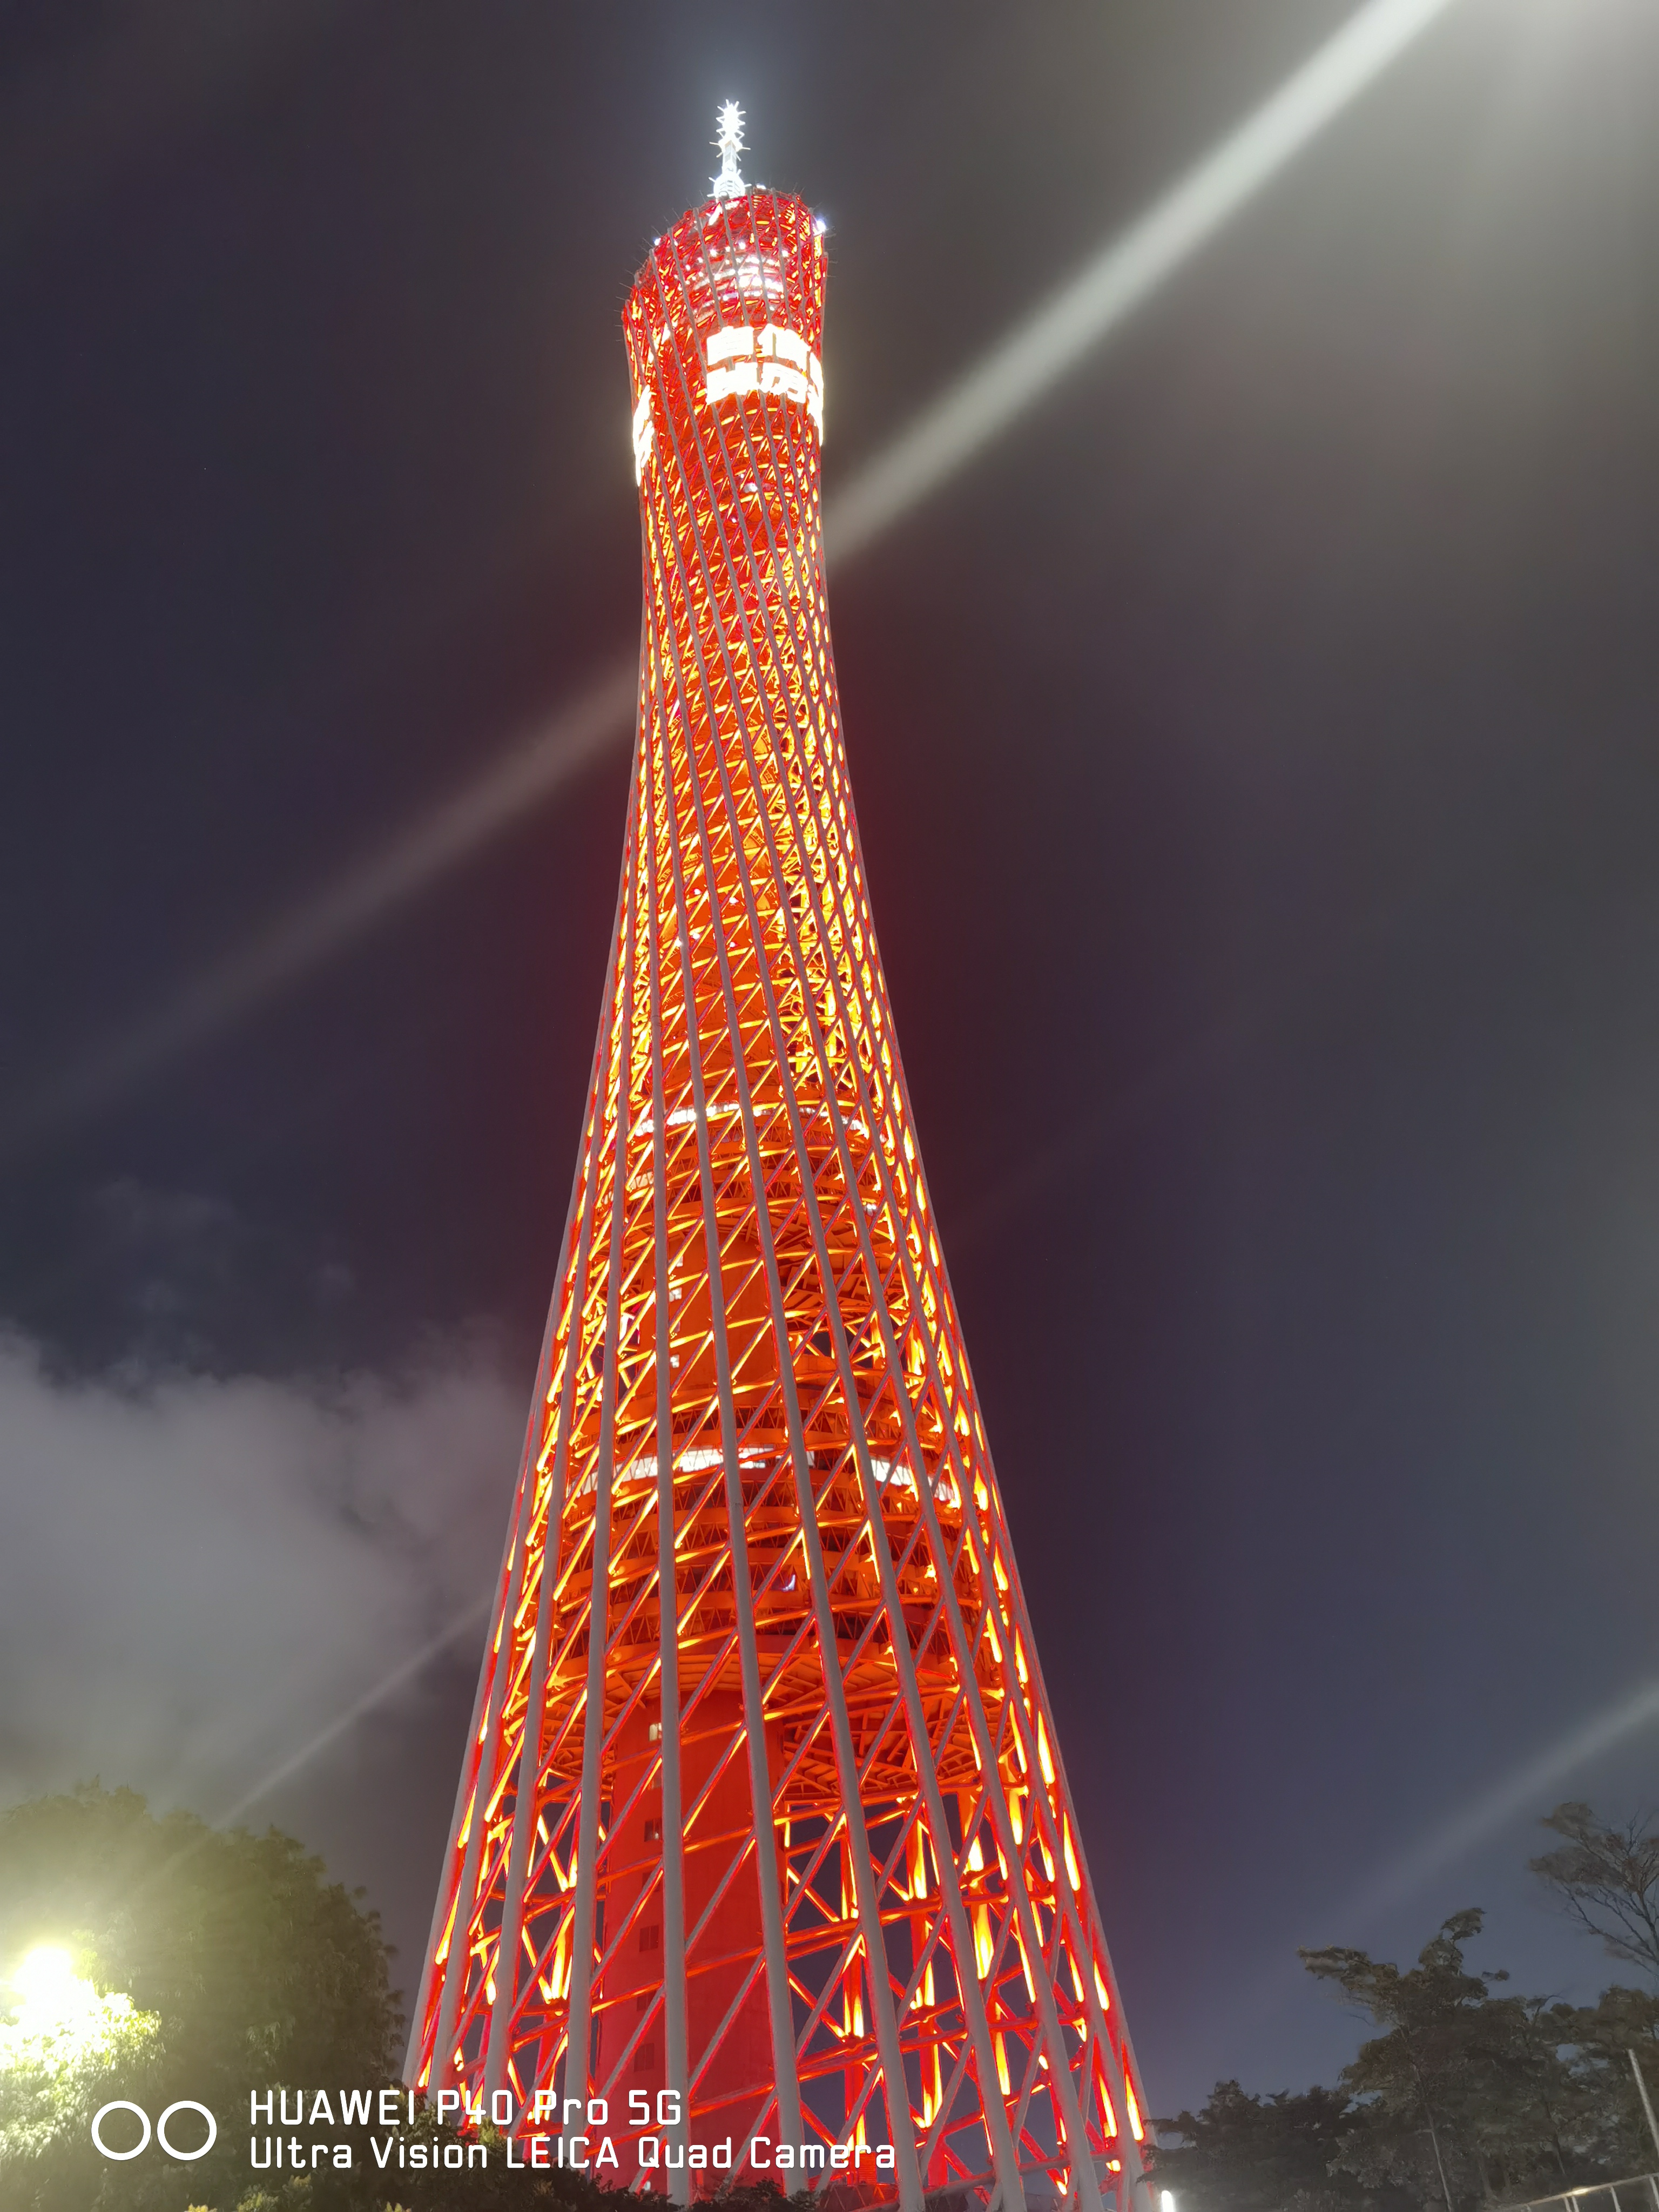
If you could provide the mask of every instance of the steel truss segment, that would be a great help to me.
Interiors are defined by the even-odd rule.
[[[855,1437],[860,1474],[864,1488],[867,1525],[872,1532],[872,1551],[878,1558],[886,1583],[890,1620],[902,1618],[886,1543],[881,1503],[872,1474],[866,1442],[860,1430]],[[821,1031],[812,1036],[813,1049],[824,1079],[826,1103],[836,1133],[844,1176],[849,1187],[857,1182],[857,1173],[848,1147],[845,1130],[840,1125],[830,1057]],[[851,1357],[842,1316],[838,1308],[831,1307],[828,1317],[844,1372],[850,1368]],[[906,1686],[907,1702],[917,1702],[914,1675],[908,1665],[908,1638],[901,1640],[896,1635],[894,1647]],[[829,1274],[827,1242],[814,1193],[808,1200],[823,1271]],[[1065,2063],[1056,2023],[1044,2019],[1054,2063]],[[786,915],[786,927],[789,927],[799,973],[805,969],[798,930]],[[913,1455],[913,1469],[926,1467],[913,1431],[905,1438]],[[867,1262],[871,1259],[867,1224],[855,1214],[854,1218]],[[930,1765],[925,1737],[913,1714],[913,1727],[919,1740],[923,1769]],[[931,1483],[919,1477],[918,1491],[931,1504]],[[752,747],[745,744],[746,763],[751,775],[756,772]],[[805,1153],[805,1139],[797,1117],[796,1138],[798,1147]],[[1091,2172],[1085,2185],[1085,2204],[1093,2188],[1094,2178]],[[774,869],[782,875],[775,846],[770,848]],[[730,804],[730,784],[726,780],[722,763],[722,779]],[[808,1024],[816,1032],[817,1025],[809,1012]],[[881,1540],[875,1540],[874,1530],[883,1530]]]
[[[664,1073],[662,947],[657,926],[659,842],[653,833],[646,842],[648,899],[653,924],[648,944],[651,1000],[654,1332],[660,1714],[674,1722],[659,1729],[662,1784],[665,2086],[681,2117],[664,2130],[669,2147],[680,2152],[679,2169],[670,2168],[670,2195],[680,2205],[690,2202],[690,2172],[684,2164],[689,2141],[685,2115],[690,2098],[680,1755],[679,1617],[672,1439],[672,1340],[670,1314],[671,1241],[667,1189],[667,1109]],[[653,756],[645,763],[651,782],[651,818],[655,821],[657,761]]]
[[[482,1779],[499,1733],[503,1670],[500,1657],[507,1625],[514,1620],[529,1549],[525,1510],[537,1495],[531,1469],[540,1470],[536,1442],[556,1343],[568,1334],[586,1249],[569,1251],[573,1220],[585,1186],[589,1194],[583,1221],[591,1226],[592,1162],[599,1115],[605,1044],[611,1021],[602,1012],[590,1082],[584,1140],[564,1234],[568,1273],[552,1300],[520,1471],[518,1501],[501,1573],[508,1594],[498,1607],[478,1685],[447,1859],[447,1878],[440,1889],[404,2072],[410,2083],[445,2087],[453,2074],[453,2032],[471,1955],[469,1942],[483,1826],[483,1808],[478,1802]],[[605,1006],[611,998],[623,895],[619,887],[617,925],[607,970]],[[630,800],[630,838],[638,802]]]
[[[1085,1984],[1084,1996],[1091,2014],[1091,2026],[1093,2034],[1098,2036],[1108,2057],[1109,2065],[1115,2056],[1109,2036],[1106,2032],[1098,1994]],[[1048,1828],[1055,1856],[1065,1848],[1066,1839],[1054,1819],[1054,1807],[1050,1798],[1034,1793],[1033,1797],[1034,1808],[1040,1808],[1039,1816]],[[1003,1539],[1003,1548],[1008,1563],[1007,1572],[1015,1577],[1014,1598],[1018,1614],[1023,1617],[1026,1638],[1030,1638],[1029,1617],[1024,1606],[1023,1589],[1018,1588],[1012,1547],[1007,1541],[1005,1528],[1000,1529]],[[1083,1940],[1075,1902],[1076,1876],[1073,1873],[1073,1893],[1066,1898],[1066,1914],[1073,1932],[1080,1943]],[[1051,1714],[1047,1715],[1048,1739],[1054,1745],[1054,1758],[1058,1762],[1058,1741]],[[1048,1704],[1039,1680],[1036,1688],[1040,1711]],[[1066,1813],[1071,1814],[1069,1793],[1061,1777],[1060,1788],[1066,1797]],[[1138,2174],[1140,2162],[1135,2151],[1131,2147],[1130,2155]],[[996,1520],[1000,1523],[1000,1503],[993,1488]],[[869,972],[867,967],[864,971],[865,988],[868,989]],[[1093,1897],[1091,1890],[1089,1899],[1092,1917],[1098,1918],[1093,1912]],[[903,1265],[904,1255],[901,1250],[899,1264]],[[1024,1702],[1020,1699],[1018,1709],[1024,1711]],[[1068,1850],[1066,1856],[1070,1861],[1075,1855]],[[1086,2049],[1082,2057],[1085,2062],[1089,2054]],[[963,1364],[965,1371],[965,1354],[962,1354]],[[893,1157],[890,1152],[888,1158],[890,1165]],[[1103,1939],[1099,1948],[1103,1954]],[[1063,1824],[1065,1815],[1061,1814],[1060,1821]],[[954,1442],[951,1451],[955,1457]],[[1134,2132],[1138,2140],[1139,2128]],[[942,1267],[942,1259],[937,1262]],[[1080,2062],[1079,2071],[1084,2069]]]
[[[644,577],[638,733],[616,923],[572,1202],[410,2050],[410,2080],[579,2097],[673,2094],[681,2117],[654,2130],[675,2152],[759,2130],[813,2158],[833,2151],[915,2212],[925,2190],[976,2181],[1018,2212],[1028,2173],[1088,2212],[1141,2177],[1130,2123],[1143,2105],[925,1180],[869,906],[840,720],[823,576],[817,421],[787,378],[708,379],[708,337],[737,325],[820,357],[824,249],[800,203],[757,191],[697,210],[658,242],[623,317],[637,410]],[[620,2130],[621,2179],[693,2193],[690,2165],[639,2166],[636,2130]]]
[[[570,1944],[566,2094],[586,2101],[591,2072],[592,1990],[598,1897],[597,1869],[600,1815],[600,1755],[605,1733],[605,1649],[611,1577],[616,1395],[620,1311],[620,1279],[626,1209],[616,1185],[622,1180],[628,1109],[629,1071],[620,1030],[633,998],[638,920],[635,870],[629,866],[622,993],[612,1028],[611,1067],[614,1091],[610,1262],[607,1272],[605,1322],[599,1374],[600,1413],[596,1481],[577,1866]],[[582,2130],[580,2119],[568,2132],[573,2136]]]
[[[773,1810],[743,1489],[726,1326],[710,1148],[708,1103],[696,1011],[689,1006],[687,1024],[692,1092],[704,1202],[705,1233],[714,1328],[722,1458],[726,1478],[732,1583],[740,1658],[744,1726],[750,1762],[751,1815],[757,1840],[773,1833]],[[787,1965],[783,1948],[780,1888],[771,1850],[757,1849],[757,1887],[763,1937],[776,2097],[783,2138],[794,2148],[801,2142],[799,2087],[795,2074]],[[670,847],[681,917],[679,929],[683,966],[690,969],[680,835],[671,785],[667,796]]]
[[[919,2204],[921,2192],[913,2138],[907,2143],[908,2100],[902,2101],[896,2087],[904,2079],[890,1991],[874,1961],[884,1958],[878,1896],[869,1879],[867,1840],[862,1836],[863,1809],[856,1791],[856,1756],[846,1707],[845,1687],[828,1655],[835,1649],[834,1632],[817,1593],[825,1589],[815,1511],[802,1516],[802,1534],[826,1657],[824,1674],[849,1828],[849,1849],[858,1910],[870,1962],[869,1985],[882,2069],[888,2088],[890,2122],[898,2137],[902,2201]],[[790,1411],[791,1453],[800,1491],[811,1495],[810,1473],[804,1437],[796,1443],[800,1421],[794,1399],[793,1367],[785,1361],[785,1401]],[[741,1055],[737,1061],[739,1103],[755,1188],[762,1185],[757,1148],[756,1124]],[[694,781],[690,796],[696,813],[697,841],[705,867],[713,875],[711,836],[702,788]],[[712,930],[726,1012],[732,1013],[732,989],[723,928],[717,920]],[[775,1264],[767,1270],[780,1342],[787,1350],[788,1335]],[[770,1225],[763,1212],[757,1214],[757,1232],[764,1250],[771,1250]],[[698,640],[691,641],[706,684]],[[684,684],[677,653],[676,677]],[[746,1574],[734,1560],[734,1574]]]
[[[838,1357],[842,1365],[842,1380],[852,1396],[852,1389],[849,1385],[849,1355],[845,1346],[845,1329],[841,1328],[841,1313],[836,1306],[830,1310],[830,1323],[838,1337]],[[823,1222],[818,1217],[816,1196],[810,1205],[814,1222],[814,1239],[818,1244],[818,1253],[825,1276],[830,1273],[830,1267],[827,1263],[827,1249],[823,1234]],[[874,1490],[869,1485],[866,1468],[860,1468],[865,1476],[865,1503],[867,1506],[867,1516],[872,1512],[869,1502],[874,1496]],[[796,1129],[793,1133],[796,1138],[796,1147],[805,1156],[805,1147],[803,1144],[803,1133],[799,1127],[799,1115],[793,1115],[796,1121]],[[750,925],[757,925],[757,917],[754,914],[754,896],[746,886],[745,891],[750,907]],[[730,790],[730,781],[722,775],[723,793],[729,806],[732,800],[732,793]],[[884,1561],[887,1559],[887,1547],[883,1540],[876,1547]],[[771,1012],[775,1031],[781,1026],[776,1013],[776,1005],[772,1005]],[[783,1057],[783,1041],[779,1037],[781,1057]],[[914,1698],[914,1682],[909,1686],[909,1694]],[[849,1170],[849,1182],[854,1182],[854,1176]],[[890,2073],[896,2073],[896,2069],[890,2067]],[[860,1462],[863,1462],[863,1453],[860,1453]],[[884,2002],[884,1990],[883,1990],[883,2002]],[[759,937],[759,928],[756,934]],[[759,1174],[756,1180],[759,1182]]]

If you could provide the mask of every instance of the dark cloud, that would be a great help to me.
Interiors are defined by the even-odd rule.
[[[27,1339],[0,1338],[0,1462],[6,1474],[8,1541],[0,1550],[0,1802],[96,1774],[220,1815],[477,1601],[500,1557],[506,1501],[523,1428],[523,1392],[486,1339],[434,1343],[393,1375],[273,1377],[149,1370],[136,1358],[100,1378],[54,1375]],[[396,1690],[405,1707],[420,1700],[419,1681]]]

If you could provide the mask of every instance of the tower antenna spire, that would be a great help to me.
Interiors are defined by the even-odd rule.
[[[719,135],[714,143],[722,157],[720,174],[711,181],[714,196],[720,199],[743,197],[747,190],[738,167],[738,158],[744,145],[743,110],[736,101],[724,101],[718,112]]]

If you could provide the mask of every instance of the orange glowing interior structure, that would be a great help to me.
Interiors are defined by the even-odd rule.
[[[927,1190],[866,895],[831,660],[819,516],[824,240],[800,201],[742,185],[731,161],[713,198],[658,240],[626,303],[646,592],[636,750],[617,919],[570,1215],[409,2055],[413,2084],[606,2100],[623,2171],[684,2201],[726,2176],[700,2170],[694,2147],[732,2137],[739,2180],[763,2161],[786,2188],[845,2176],[914,2208],[930,2189],[977,2183],[1003,2207],[1041,2198],[1127,2208],[1142,2171],[1136,2073]],[[641,2175],[628,2094],[651,2108],[659,2166]]]

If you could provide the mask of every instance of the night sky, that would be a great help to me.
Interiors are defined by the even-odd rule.
[[[1331,2078],[1358,2033],[1299,1972],[1297,1943],[1414,1951],[1454,1909],[1491,1909],[1475,1956],[1525,1987],[1588,1996],[1619,1971],[1553,1917],[1523,1870],[1559,1798],[1659,1802],[1659,1707],[1588,1759],[1580,1735],[1659,1678],[1659,13],[1649,0],[1464,0],[1120,334],[831,586],[835,647],[877,921],[927,1165],[1085,1838],[1154,2109],[1198,2102],[1219,2075],[1269,2089]],[[625,745],[529,810],[462,866],[205,1035],[138,1053],[113,1048],[205,971],[415,823],[637,647],[640,562],[619,309],[651,236],[707,194],[714,106],[740,99],[752,179],[800,192],[830,222],[827,494],[1265,97],[1345,18],[1343,0],[583,9],[477,0],[29,1],[0,24],[0,1801],[100,1775],[220,1819],[459,1617],[486,1589],[498,1554],[577,1139],[611,924],[628,775]],[[483,1635],[465,1626],[240,1816],[289,1827],[367,1887],[416,1973]]]

